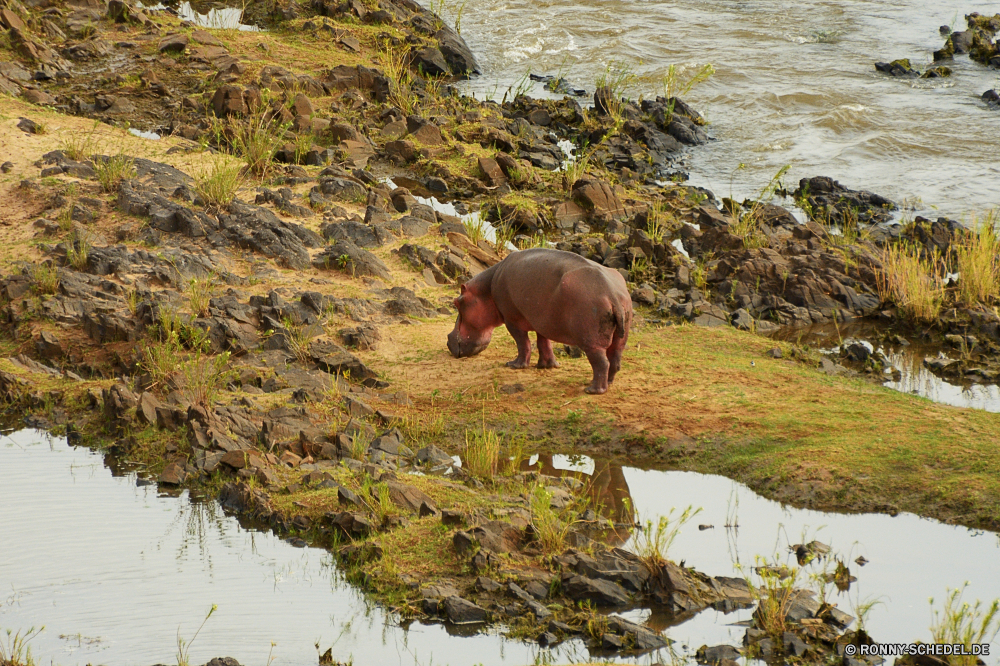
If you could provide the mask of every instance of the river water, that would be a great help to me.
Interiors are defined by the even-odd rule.
[[[792,165],[784,181],[793,186],[799,178],[826,174],[855,189],[869,189],[911,206],[913,214],[946,215],[962,220],[1000,204],[996,152],[1000,144],[1000,112],[979,100],[983,92],[998,85],[998,73],[959,55],[950,65],[956,73],[949,79],[915,80],[892,79],[876,73],[872,63],[906,57],[921,70],[944,41],[937,29],[944,24],[962,30],[967,12],[996,13],[1000,5],[982,0],[812,0],[801,2],[782,0],[673,0],[468,0],[461,15],[461,33],[479,60],[484,75],[463,84],[465,91],[499,97],[525,72],[563,76],[592,95],[597,79],[611,62],[626,63],[643,79],[629,92],[632,97],[655,95],[670,63],[692,71],[711,62],[717,74],[686,97],[710,122],[709,132],[718,141],[691,150],[686,162],[693,183],[711,188],[717,196],[753,196],[784,164]],[[442,15],[453,24],[462,0],[446,0]],[[539,83],[531,94],[545,95]]]

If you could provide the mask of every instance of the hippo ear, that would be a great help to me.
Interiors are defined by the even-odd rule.
[[[461,295],[465,295],[468,291],[468,287],[463,283],[460,287],[460,291]]]

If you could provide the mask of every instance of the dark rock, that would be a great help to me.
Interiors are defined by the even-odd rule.
[[[451,72],[442,52],[440,49],[429,46],[415,51],[412,57],[412,61],[420,71],[427,75],[436,77],[441,76],[450,76]]]
[[[231,657],[217,657],[209,661],[205,666],[241,666],[241,664],[235,659]]]
[[[450,71],[456,75],[463,76],[480,73],[479,67],[474,56],[462,37],[448,26],[443,26],[435,35],[440,50],[448,64]]]
[[[458,596],[452,596],[445,599],[443,603],[445,611],[450,622],[454,624],[468,624],[485,622],[487,618],[487,614],[486,610],[475,604]]]
[[[466,521],[466,517],[464,513],[460,511],[448,509],[444,509],[441,513],[441,518],[442,524],[450,526],[464,525]]]
[[[17,123],[17,127],[24,132],[28,134],[39,134],[43,132],[42,126],[41,126],[36,122],[27,118],[21,117]]]
[[[499,591],[502,586],[497,582],[490,578],[481,576],[476,579],[476,589],[482,592],[491,593]]]
[[[785,656],[796,657],[800,657],[804,656],[809,647],[805,643],[799,636],[792,632],[784,632],[782,639]]]
[[[458,555],[463,556],[478,545],[478,541],[470,534],[464,531],[457,531],[453,537],[453,545]]]
[[[858,222],[869,224],[888,221],[891,217],[890,212],[896,209],[896,205],[891,201],[879,195],[864,191],[852,191],[828,177],[801,178],[798,189],[791,195],[798,200],[805,198],[811,207],[812,218],[822,220],[828,223],[843,224],[845,215],[856,216]]]
[[[398,140],[387,142],[384,146],[384,150],[387,158],[392,162],[396,164],[406,164],[415,160],[417,155],[415,146],[413,142],[408,140]]]
[[[359,247],[349,240],[340,240],[331,245],[313,259],[312,263],[315,268],[332,270],[339,269],[344,271],[355,277],[366,276],[377,277],[386,281],[391,281],[391,274],[387,266],[375,255]]]
[[[572,193],[575,201],[597,219],[604,217],[610,219],[625,219],[625,210],[614,188],[607,183],[593,178],[585,177],[579,179],[573,184]]]
[[[908,59],[900,59],[890,62],[878,62],[874,64],[877,71],[896,77],[904,77],[913,78],[918,77],[920,73],[913,69]]]
[[[163,470],[159,478],[159,483],[166,485],[179,485],[183,484],[187,477],[184,467],[180,464],[176,462],[167,465]]]
[[[719,645],[711,647],[703,646],[696,651],[696,659],[698,663],[715,665],[719,665],[725,660],[736,660],[743,657],[735,647],[728,645]]]
[[[158,48],[161,53],[168,52],[183,52],[190,43],[190,39],[188,35],[179,33],[175,33],[162,38],[159,43]]]
[[[584,600],[589,600],[599,607],[617,607],[630,605],[631,601],[623,588],[616,583],[604,580],[597,580],[583,576],[576,575],[563,582],[562,590],[567,597],[575,601]]]

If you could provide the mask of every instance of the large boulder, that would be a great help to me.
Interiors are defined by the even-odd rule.
[[[391,275],[387,266],[377,256],[359,247],[354,243],[346,239],[335,242],[312,260],[312,265],[317,268],[334,270],[339,269],[344,271],[355,277],[366,276],[376,277],[387,281],[391,280]]]
[[[574,201],[591,214],[593,220],[623,220],[626,216],[626,212],[617,192],[618,188],[614,188],[606,182],[595,178],[585,177],[579,179],[573,184],[572,193]]]

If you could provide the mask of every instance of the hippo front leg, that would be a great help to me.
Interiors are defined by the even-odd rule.
[[[506,363],[507,367],[515,369],[524,369],[529,366],[531,354],[531,343],[527,331],[519,329],[508,323],[505,325],[516,343],[518,351],[518,357]]]
[[[585,351],[593,370],[593,378],[591,384],[584,389],[587,394],[604,394],[609,388],[608,375],[610,365],[605,348],[592,351]]]
[[[537,344],[539,356],[537,368],[543,369],[559,368],[559,364],[554,355],[551,341],[541,335],[537,335]]]

